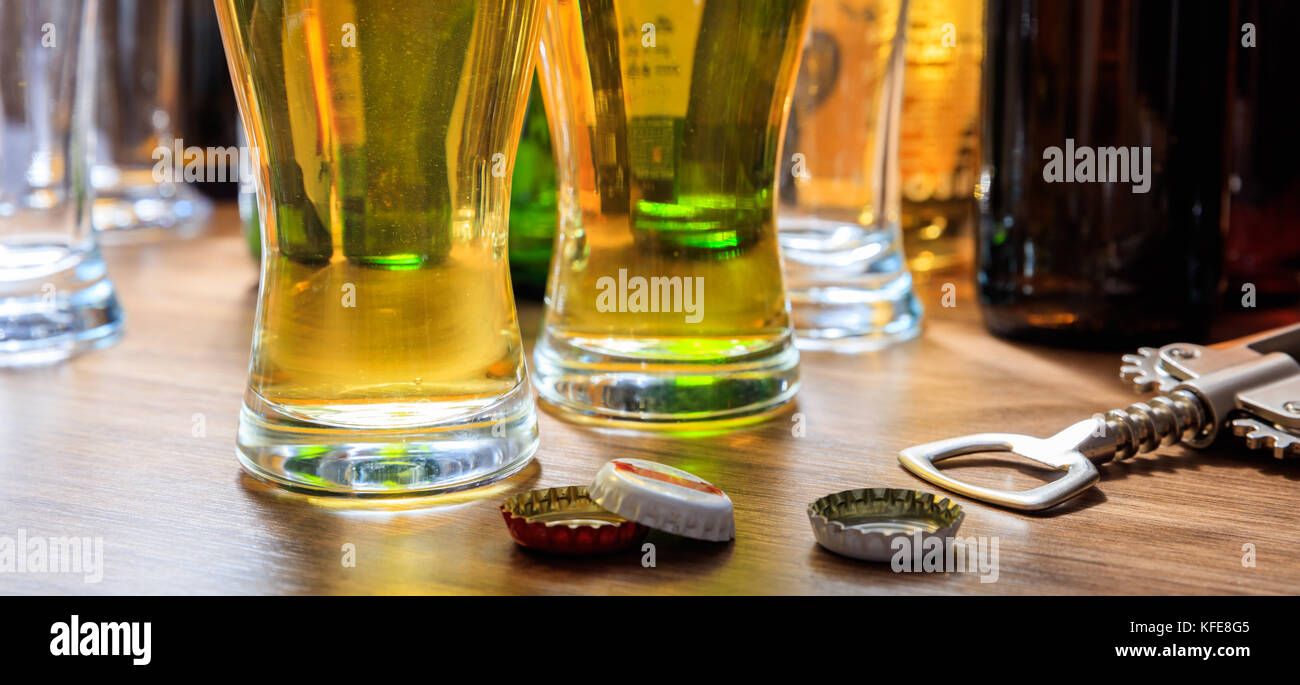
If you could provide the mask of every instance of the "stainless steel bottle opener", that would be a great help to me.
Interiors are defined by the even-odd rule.
[[[1182,443],[1201,449],[1211,444],[1226,425],[1253,449],[1272,449],[1276,457],[1300,455],[1300,323],[1228,343],[1208,347],[1186,343],[1139,349],[1137,354],[1124,355],[1120,375],[1140,392],[1161,391],[1156,397],[1075,424],[1047,439],[1008,433],[975,434],[906,448],[898,456],[903,467],[917,476],[944,489],[993,504],[1023,510],[1048,509],[1084,492],[1101,478],[1097,466],[1113,459],[1127,459],[1161,446]],[[1026,491],[1006,491],[963,483],[935,467],[937,462],[964,454],[1010,452],[1066,473],[1062,478]]]

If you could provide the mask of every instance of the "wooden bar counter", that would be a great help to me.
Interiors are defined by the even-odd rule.
[[[1300,461],[1284,462],[1227,441],[1203,452],[1172,447],[1102,467],[1102,481],[1086,494],[1048,513],[1025,515],[957,497],[967,513],[960,534],[998,538],[997,582],[978,573],[894,573],[889,566],[845,559],[817,547],[804,510],[821,495],[856,487],[902,487],[938,492],[901,469],[895,457],[901,447],[974,432],[1001,431],[1047,436],[1080,419],[1136,401],[1118,378],[1119,352],[1060,351],[992,338],[981,325],[970,275],[938,276],[919,286],[928,304],[923,337],[882,352],[855,356],[805,352],[798,401],[768,422],[731,432],[683,437],[599,429],[567,423],[541,407],[542,445],[532,466],[489,488],[428,499],[374,502],[311,497],[278,490],[243,474],[234,457],[236,421],[246,377],[258,277],[231,206],[221,206],[205,236],[184,243],[104,249],[128,319],[122,342],[53,367],[0,372],[0,535],[102,537],[103,579],[91,584],[75,573],[3,573],[2,594],[607,594],[969,594],[1181,594],[1296,593],[1300,586]],[[554,558],[522,550],[508,536],[497,507],[507,495],[531,488],[588,483],[604,461],[618,456],[651,459],[689,470],[727,491],[736,505],[737,538],[730,544],[694,542],[652,533],[656,564],[644,568],[640,552],[602,558]],[[990,462],[976,456],[949,465],[981,484],[1024,489],[1053,474],[1014,462]],[[521,324],[530,340],[542,321],[540,305],[520,303]],[[956,307],[941,307],[938,299],[945,282],[956,284]]]

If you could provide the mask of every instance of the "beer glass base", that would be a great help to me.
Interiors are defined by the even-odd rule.
[[[92,222],[97,231],[100,244],[113,245],[154,242],[176,238],[189,238],[199,234],[212,211],[212,202],[185,184],[156,184],[151,177],[138,184],[120,183],[97,188],[92,213]],[[123,177],[134,181],[139,172],[118,172]],[[102,177],[105,173],[102,167],[96,169],[95,174]]]
[[[764,418],[791,400],[798,390],[798,352],[789,334],[760,351],[733,358],[685,361],[645,353],[629,354],[619,340],[588,338],[566,340],[545,330],[535,346],[533,380],[542,399],[579,421],[632,427],[693,430],[747,424]]]
[[[823,350],[849,353],[877,350],[917,336],[920,332],[923,309],[912,288],[912,279],[905,262],[899,228],[896,224],[878,225],[860,225],[852,221],[814,216],[786,215],[781,218],[779,237],[784,255],[785,277],[798,348],[806,350]]]
[[[11,246],[0,251],[0,367],[36,366],[58,362],[82,352],[109,346],[121,338],[124,318],[112,282],[108,279],[103,262],[96,251],[84,252],[61,246]]]
[[[364,428],[346,424],[350,407],[337,405],[329,407],[335,421],[307,420],[283,406],[273,404],[249,391],[241,412],[236,452],[241,465],[254,476],[289,489],[345,496],[412,496],[437,494],[486,485],[517,472],[530,461],[538,446],[538,432],[531,393],[526,383],[522,383],[492,405],[433,424],[410,427]],[[365,413],[362,422],[373,425],[376,417],[374,407],[368,404],[356,410]],[[432,408],[422,401],[415,410],[427,414]]]
[[[791,303],[797,345],[802,350],[852,353],[878,350],[916,337],[920,334],[923,309],[912,290],[910,274],[905,272],[893,282],[883,287],[864,288],[847,286],[831,286],[792,290],[788,293]]]

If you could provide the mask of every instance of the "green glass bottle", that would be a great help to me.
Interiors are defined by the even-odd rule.
[[[509,256],[512,281],[515,291],[523,296],[538,298],[544,293],[549,270],[557,220],[557,184],[548,123],[538,81],[534,78],[513,173],[509,223]]]

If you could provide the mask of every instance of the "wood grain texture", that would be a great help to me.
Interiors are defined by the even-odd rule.
[[[533,465],[503,484],[443,498],[378,504],[306,497],[270,488],[241,473],[233,454],[236,419],[246,374],[257,273],[239,237],[233,208],[222,206],[206,236],[185,243],[105,250],[128,317],[126,337],[120,344],[47,369],[0,372],[0,535],[103,537],[105,561],[103,582],[88,585],[76,574],[0,574],[0,593],[408,594],[412,593],[739,594],[866,593],[1294,593],[1300,590],[1300,466],[1225,444],[1202,452],[1173,448],[1104,467],[1100,486],[1050,514],[1021,514],[966,500],[963,534],[999,538],[998,582],[982,583],[977,573],[908,574],[835,556],[815,545],[804,509],[817,497],[854,486],[906,487],[934,491],[899,468],[894,455],[904,446],[972,432],[1004,431],[1046,435],[1080,419],[1136,399],[1117,379],[1118,354],[1059,350],[1014,344],[989,336],[981,326],[968,275],[955,278],[958,307],[937,307],[940,281],[920,285],[930,304],[923,338],[880,353],[857,356],[805,354],[798,403],[769,422],[735,432],[688,438],[618,432],[573,425],[541,412],[542,446]],[[588,482],[602,462],[617,456],[643,457],[686,468],[728,491],[736,505],[737,539],[731,544],[698,543],[657,535],[657,567],[643,569],[639,552],[601,559],[555,559],[522,550],[509,539],[497,508],[503,498],[522,489]],[[954,467],[983,484],[1022,488],[1036,484],[1042,472],[1016,465],[997,467],[976,457]],[[540,307],[524,303],[520,318],[530,339],[540,323]],[[1243,568],[1241,547],[1249,542],[1257,549],[1257,568]],[[343,544],[356,545],[356,568],[341,565]],[[806,424],[806,437],[791,435],[796,413]]]

